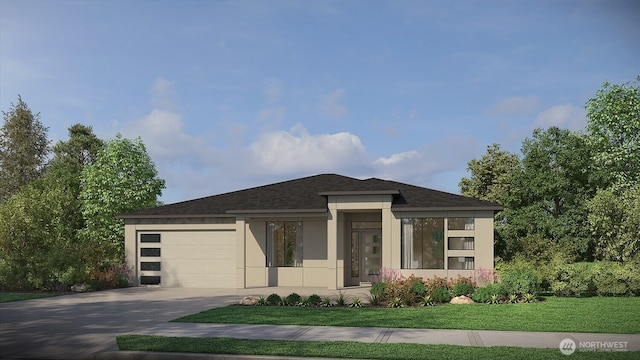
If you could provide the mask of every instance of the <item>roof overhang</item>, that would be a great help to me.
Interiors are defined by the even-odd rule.
[[[324,191],[317,193],[321,196],[338,196],[359,195],[396,195],[401,193],[397,190],[372,190],[370,191],[364,190],[362,191]]]
[[[396,207],[392,206],[392,211],[399,212],[407,212],[430,211],[501,211],[505,208],[501,206],[479,206],[475,207],[471,206],[463,207]]]
[[[327,211],[326,207],[325,209],[266,209],[244,210],[228,210],[226,214],[239,214],[243,215],[248,214],[292,214],[294,213],[325,214]]]
[[[115,218],[126,219],[144,219],[175,218],[219,218],[223,217],[228,218],[235,216],[228,214],[197,214],[161,215],[156,214],[152,215],[145,215],[127,214],[119,215]]]

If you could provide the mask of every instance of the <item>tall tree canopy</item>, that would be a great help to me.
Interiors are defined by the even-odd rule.
[[[588,122],[587,126],[589,142],[593,149],[593,157],[599,176],[610,186],[617,186],[628,187],[638,182],[640,175],[640,75],[635,81],[620,85],[613,85],[608,82],[604,83],[602,88],[598,90],[595,97],[588,100],[586,106]]]
[[[0,130],[0,201],[5,201],[23,187],[39,177],[44,169],[49,151],[49,142],[47,138],[47,129],[40,121],[39,113],[34,114],[19,95],[17,104],[11,103],[9,111],[3,113],[4,124]]]
[[[499,203],[504,204],[511,191],[511,182],[513,175],[521,168],[520,160],[516,154],[510,153],[501,149],[499,144],[493,144],[487,147],[487,152],[479,159],[473,159],[468,162],[467,170],[470,174],[470,178],[462,178],[459,184],[462,195]]]
[[[86,222],[86,227],[83,231],[84,241],[89,241],[97,261],[102,261],[106,263],[117,263],[122,262],[124,254],[124,223],[122,219],[117,219],[117,215],[158,205],[158,198],[165,187],[165,181],[159,178],[153,162],[149,156],[141,139],[129,140],[118,134],[116,138],[106,142],[99,154],[96,161],[83,169],[81,180],[81,190],[82,212]]]

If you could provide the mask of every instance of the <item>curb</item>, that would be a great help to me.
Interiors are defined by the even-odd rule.
[[[149,352],[145,351],[109,351],[95,354],[94,360],[170,360],[174,359],[183,360],[265,360],[301,360],[310,359],[305,357],[288,357],[276,356],[254,355],[215,354],[182,353]],[[322,358],[312,358],[315,360],[342,360],[344,359]]]

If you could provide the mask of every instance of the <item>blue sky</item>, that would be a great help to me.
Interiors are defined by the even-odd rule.
[[[0,0],[0,101],[3,112],[21,95],[34,112],[39,112],[53,142],[67,139],[67,128],[76,122],[92,126],[97,135],[106,140],[119,133],[128,138],[141,136],[167,187],[161,200],[168,203],[320,173],[335,173],[362,178],[375,176],[456,193],[468,161],[481,156],[489,144],[498,143],[507,150],[519,153],[521,142],[537,127],[557,126],[580,131],[586,124],[584,104],[607,80],[615,84],[634,80],[640,71],[640,1],[167,1],[25,1]]]

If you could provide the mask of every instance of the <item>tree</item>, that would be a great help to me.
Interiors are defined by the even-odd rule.
[[[74,229],[74,237],[84,226],[84,220],[81,209],[80,192],[81,175],[84,168],[96,161],[99,152],[105,143],[95,135],[91,127],[86,126],[79,124],[75,124],[68,129],[70,138],[66,141],[59,141],[53,148],[54,157],[50,162],[45,173],[49,185],[59,187],[61,192],[62,191],[69,195],[70,200],[65,209],[64,217],[67,224]]]
[[[614,189],[600,190],[593,199],[588,202],[590,227],[597,240],[595,254],[598,259],[625,262],[631,260],[640,254],[640,183],[620,193]]]
[[[546,130],[536,129],[532,138],[525,139],[522,148],[523,157],[522,162],[523,170],[513,177],[511,193],[506,204],[508,209],[503,213],[508,223],[505,227],[505,236],[510,239],[519,239],[525,241],[533,239],[540,245],[539,237],[531,237],[536,234],[550,242],[567,244],[577,257],[588,257],[589,237],[586,224],[587,224],[585,203],[595,192],[590,172],[591,153],[584,136],[556,127],[552,127]],[[512,247],[512,254],[524,247],[531,247],[529,243]]]
[[[460,190],[462,195],[498,203],[504,204],[508,195],[511,190],[511,180],[514,174],[520,170],[521,166],[518,156],[501,149],[499,144],[494,144],[487,147],[487,152],[479,159],[474,159],[468,162],[467,170],[470,174],[470,178],[462,178],[459,183]]]
[[[158,178],[154,164],[149,156],[141,139],[129,140],[118,134],[115,139],[108,141],[101,150],[96,161],[83,169],[81,179],[81,190],[82,212],[86,222],[86,227],[82,233],[84,239],[95,252],[95,261],[107,264],[121,263],[124,259],[124,220],[116,218],[118,215],[158,205],[158,198],[165,186],[164,180]]]
[[[58,187],[48,186],[46,180],[38,179],[21,189],[4,203],[0,204],[0,288],[26,290],[34,289],[63,290],[75,282],[83,279],[85,271],[79,253],[80,249],[64,217],[67,205],[73,199]]]
[[[468,162],[467,170],[470,174],[470,178],[462,178],[459,183],[460,190],[462,195],[503,204],[505,204],[511,192],[511,183],[514,175],[522,171],[521,167],[520,160],[516,154],[510,153],[501,149],[499,144],[494,144],[487,147],[487,152],[479,159],[474,159]],[[498,212],[495,216],[494,227],[495,231],[494,236],[494,249],[497,257],[504,258],[507,253],[509,247],[508,240],[504,235],[503,227],[504,223],[504,216],[503,212]]]
[[[5,201],[14,194],[22,187],[37,179],[43,171],[49,151],[49,142],[46,137],[48,129],[41,124],[39,112],[35,116],[19,95],[17,104],[12,103],[8,112],[3,112],[4,123],[0,131],[0,185],[0,201]]]
[[[617,186],[628,187],[638,182],[640,175],[640,75],[635,81],[620,85],[615,85],[605,82],[594,98],[590,98],[586,104],[587,118],[588,140],[593,149],[593,157],[597,172],[606,183],[605,188],[609,186]]]

